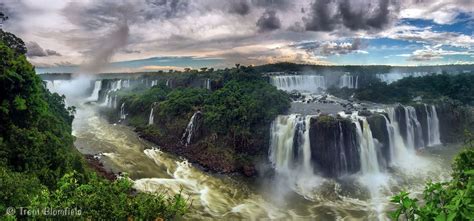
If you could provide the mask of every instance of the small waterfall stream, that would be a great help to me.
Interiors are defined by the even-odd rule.
[[[192,116],[183,134],[181,139],[183,144],[186,146],[190,145],[191,144],[196,133],[199,128],[199,126],[197,122],[198,118],[203,114],[199,111],[196,111]]]
[[[125,107],[125,103],[122,103],[120,110],[120,119],[121,121],[125,120],[127,115],[126,116]]]
[[[149,118],[148,125],[153,125],[154,123],[154,107],[156,103],[153,103],[151,106],[151,108]]]

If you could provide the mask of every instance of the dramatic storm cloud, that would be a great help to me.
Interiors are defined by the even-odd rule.
[[[452,62],[472,62],[472,52],[474,48],[474,1],[468,0],[237,0],[230,1],[214,0],[86,0],[82,1],[66,0],[0,0],[0,11],[10,18],[4,24],[4,29],[18,35],[28,43],[30,61],[38,67],[53,67],[67,64],[80,65],[83,72],[113,71],[109,62],[121,62],[121,67],[128,71],[145,69],[136,65],[136,61],[157,57],[173,57],[173,61],[163,66],[190,67],[197,68],[207,65],[222,67],[230,66],[236,63],[257,65],[263,63],[284,61],[321,64],[384,64],[415,65],[436,62],[440,64]],[[185,63],[190,56],[197,62]],[[155,68],[158,64],[146,64]],[[206,59],[215,63],[205,63]]]
[[[398,12],[396,5],[391,5],[390,0],[371,0],[365,1],[357,0],[353,1],[345,0],[315,0],[311,6],[309,16],[304,18],[306,30],[313,31],[334,31],[332,30],[346,27],[351,30],[381,29],[389,24]]]
[[[31,41],[26,43],[27,50],[27,54],[25,54],[29,57],[37,57],[56,56],[61,56],[61,54],[53,50],[49,49],[43,50],[45,49],[41,48],[39,44]]]
[[[276,12],[272,10],[267,10],[269,11],[265,11],[263,15],[259,18],[256,24],[259,29],[260,32],[272,31],[280,28],[281,27],[281,23],[279,18],[277,17]]]

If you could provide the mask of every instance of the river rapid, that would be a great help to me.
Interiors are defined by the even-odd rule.
[[[76,138],[75,144],[78,150],[84,154],[100,155],[100,159],[106,168],[114,172],[126,172],[135,183],[134,187],[140,191],[174,193],[182,192],[191,204],[190,209],[184,218],[191,220],[260,220],[274,219],[279,220],[388,220],[386,210],[390,210],[389,197],[401,190],[407,190],[415,194],[421,192],[425,182],[430,179],[436,181],[448,179],[452,157],[459,151],[459,146],[439,146],[419,154],[414,154],[407,157],[407,166],[403,168],[396,168],[388,173],[365,175],[356,174],[336,180],[330,180],[315,176],[269,176],[250,182],[238,177],[206,173],[179,157],[162,152],[159,147],[139,138],[132,128],[118,124],[111,124],[99,115],[100,104],[78,104],[76,117],[73,123],[73,134]]]

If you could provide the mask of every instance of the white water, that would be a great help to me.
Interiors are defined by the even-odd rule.
[[[154,123],[154,104],[152,104],[149,117],[148,125],[153,125]]]
[[[115,126],[105,121],[93,110],[94,106],[78,106],[78,111],[73,125],[77,148],[84,153],[103,153],[101,160],[107,168],[116,172],[121,171],[129,173],[134,182],[134,187],[141,191],[175,193],[182,189],[184,196],[189,198],[192,202],[192,207],[184,219],[197,220],[355,220],[386,220],[385,212],[387,208],[388,197],[403,189],[407,189],[412,192],[419,193],[427,179],[431,179],[435,181],[445,179],[449,169],[450,158],[440,159],[441,154],[432,155],[428,153],[418,156],[410,152],[404,156],[406,168],[397,171],[393,174],[383,173],[372,175],[358,175],[356,180],[364,186],[358,186],[357,182],[350,183],[351,188],[347,189],[336,181],[327,180],[310,173],[301,173],[297,181],[291,179],[300,171],[293,169],[285,181],[298,183],[294,191],[309,200],[303,200],[295,196],[283,198],[284,192],[277,188],[279,184],[275,182],[268,183],[260,188],[255,188],[250,185],[222,175],[216,176],[201,171],[183,159],[164,153],[138,138],[131,129],[120,125]],[[302,167],[301,171],[306,171],[310,161],[311,150],[308,142],[302,142],[300,147],[303,153]],[[303,141],[309,141],[309,117],[302,117],[294,121],[305,122],[304,130],[298,129],[303,135]],[[360,195],[365,187],[370,191],[370,200]],[[273,196],[282,196],[282,201],[274,201]],[[412,174],[406,173],[407,169],[411,169]],[[400,133],[394,132],[402,140]],[[389,127],[395,128],[394,122]],[[266,191],[272,192],[266,195]]]
[[[380,80],[389,84],[404,78],[409,77],[420,77],[429,75],[429,73],[427,72],[412,72],[410,73],[391,73],[377,74],[376,77],[380,79]]]
[[[183,132],[182,138],[181,140],[183,141],[185,146],[187,146],[192,143],[191,142],[197,125],[196,124],[196,116],[202,112],[198,111],[194,113],[189,122],[186,128],[184,134]]]
[[[377,157],[377,152],[375,148],[374,138],[373,138],[371,130],[368,123],[366,119],[362,117],[358,117],[354,123],[356,126],[356,130],[359,140],[360,155],[361,169],[362,174],[369,174],[380,173],[380,170]],[[359,122],[357,121],[362,121],[362,128]]]
[[[125,103],[122,103],[120,110],[120,120],[123,120],[121,121],[125,120],[127,115],[126,116],[125,109]]]
[[[280,76],[271,76],[270,80],[273,85],[282,90],[289,91],[298,90],[296,91],[317,93],[321,90],[326,89],[326,84],[325,77],[320,75],[284,75]]]
[[[209,90],[211,90],[211,81],[212,80],[208,79],[206,81],[206,87],[205,88]]]
[[[398,166],[402,165],[404,161],[406,156],[410,154],[408,149],[407,148],[404,143],[405,143],[401,134],[400,135],[400,130],[399,125],[397,121],[395,112],[393,108],[389,108],[387,109],[388,119],[384,116],[389,134],[390,150],[391,166]]]
[[[407,128],[406,129],[407,133],[407,137],[406,142],[407,147],[413,150],[418,148],[419,147],[424,147],[424,142],[422,132],[423,134],[422,128],[417,116],[415,108],[410,106],[405,106],[404,105]]]
[[[356,89],[358,88],[358,77],[357,75],[355,76],[349,74],[345,74],[341,76],[339,82],[339,87],[342,88],[347,87],[345,88]]]
[[[429,109],[425,104],[425,109],[427,114],[428,142],[428,146],[432,146],[441,144],[440,138],[439,121],[436,109],[436,108],[433,104]]]
[[[86,100],[91,101],[98,101],[99,97],[99,92],[101,88],[102,84],[102,81],[100,80],[96,80],[94,84],[94,88],[92,93],[90,97]]]

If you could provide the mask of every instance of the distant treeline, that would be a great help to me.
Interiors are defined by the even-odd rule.
[[[362,87],[358,89],[352,89],[344,88],[340,89],[336,88],[331,88],[327,91],[330,93],[343,98],[348,98],[353,95],[356,99],[380,103],[409,103],[418,100],[429,101],[433,101],[444,97],[452,99],[468,105],[474,105],[474,74],[466,73],[465,74],[451,75],[446,74],[436,75],[430,75],[422,77],[410,77],[404,78],[391,84],[388,84],[377,79],[375,79]]]

